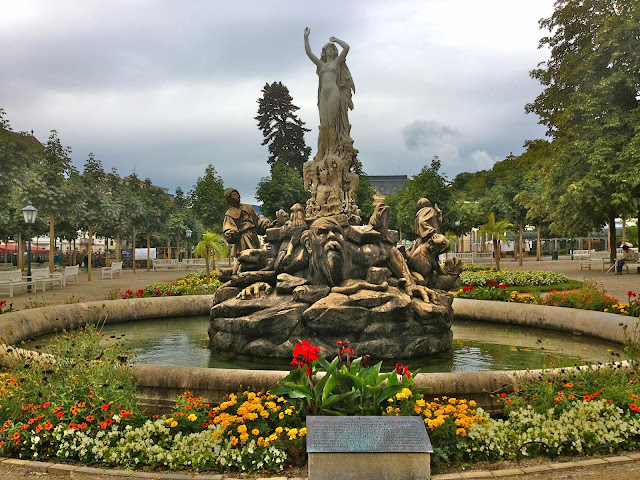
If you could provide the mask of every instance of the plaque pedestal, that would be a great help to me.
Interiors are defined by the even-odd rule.
[[[370,479],[385,480],[428,480],[430,476],[430,455],[433,451],[423,421],[418,417],[316,417],[308,416],[307,424],[308,480],[362,480]]]

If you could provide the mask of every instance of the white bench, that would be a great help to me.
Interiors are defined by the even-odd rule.
[[[119,262],[112,262],[109,267],[102,267],[101,272],[101,276],[103,280],[107,275],[110,279],[114,279],[114,275],[118,275],[122,278],[122,270],[123,262],[121,261]]]
[[[10,298],[13,297],[14,291],[14,287],[28,287],[30,284],[33,288],[34,293],[35,291],[35,284],[30,280],[22,276],[21,270],[13,270],[9,271],[0,271],[0,290],[6,289],[8,294]]]
[[[185,270],[194,269],[202,269],[206,268],[206,260],[203,258],[193,258],[189,259],[183,259],[182,263],[183,267]]]
[[[579,264],[580,270],[587,269],[591,270],[591,266],[600,266],[602,271],[605,272],[605,265],[608,269],[611,265],[610,260],[610,253],[607,251],[595,251],[590,253],[588,259],[581,259]]]
[[[153,270],[160,269],[182,269],[183,265],[176,259],[153,259]]]
[[[579,249],[577,250],[572,250],[572,257],[573,259],[584,260],[588,260],[590,255],[590,254],[595,252],[595,250],[587,250]]]
[[[52,286],[59,285],[61,289],[64,287],[64,279],[61,274],[50,274],[48,266],[43,268],[31,268],[31,278],[33,282],[34,286],[41,284],[43,293],[44,291],[45,293],[47,284],[49,284]]]
[[[79,272],[79,265],[72,266],[65,266],[63,271],[58,274],[62,276],[65,287],[67,283],[72,280],[75,280],[75,284],[78,284]]]

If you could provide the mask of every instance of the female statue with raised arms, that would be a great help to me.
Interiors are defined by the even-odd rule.
[[[336,37],[330,37],[330,42],[323,47],[321,55],[319,60],[312,52],[309,43],[310,30],[307,26],[304,31],[305,52],[317,67],[316,71],[319,77],[318,104],[320,119],[320,131],[318,139],[318,153],[314,159],[319,160],[323,158],[328,154],[339,154],[346,150],[351,150],[353,142],[350,136],[350,126],[348,118],[348,110],[353,109],[352,94],[355,90],[353,80],[345,61],[350,46]],[[335,42],[343,48],[339,54]]]

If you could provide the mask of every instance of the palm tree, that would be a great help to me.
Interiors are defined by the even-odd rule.
[[[496,262],[496,267],[499,272],[500,270],[500,258],[501,254],[500,249],[500,241],[509,241],[505,234],[512,233],[513,224],[505,220],[496,221],[494,212],[488,215],[489,222],[480,227],[480,232],[484,235],[488,234],[492,236],[492,238],[494,249],[494,254]]]
[[[197,245],[194,250],[194,255],[205,258],[206,272],[207,280],[210,281],[210,268],[209,263],[210,257],[213,261],[213,268],[216,269],[216,256],[222,257],[226,255],[226,245],[225,238],[220,234],[207,231],[202,234],[202,240]]]

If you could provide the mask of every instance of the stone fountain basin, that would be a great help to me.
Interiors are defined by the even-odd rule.
[[[89,324],[100,325],[167,317],[207,315],[212,307],[212,296],[163,297],[89,302],[45,307],[3,314],[0,319],[0,365],[6,364],[8,358],[7,345],[16,345],[22,341],[65,330],[70,330]],[[219,402],[227,395],[242,389],[265,391],[273,387],[288,372],[276,371],[174,367],[147,365],[132,365],[141,405],[148,411],[162,411],[170,408],[176,396],[188,390],[213,402]],[[625,339],[625,330],[635,332],[637,319],[608,313],[547,306],[463,299],[454,299],[453,306],[455,318],[508,324],[559,331],[574,335],[582,335],[622,344]],[[539,377],[541,370],[521,370],[454,373],[421,373],[415,376],[414,384],[419,387],[429,387],[429,395],[434,397],[445,396],[471,399],[490,412],[501,409],[490,394],[504,389],[509,390],[520,380]]]

